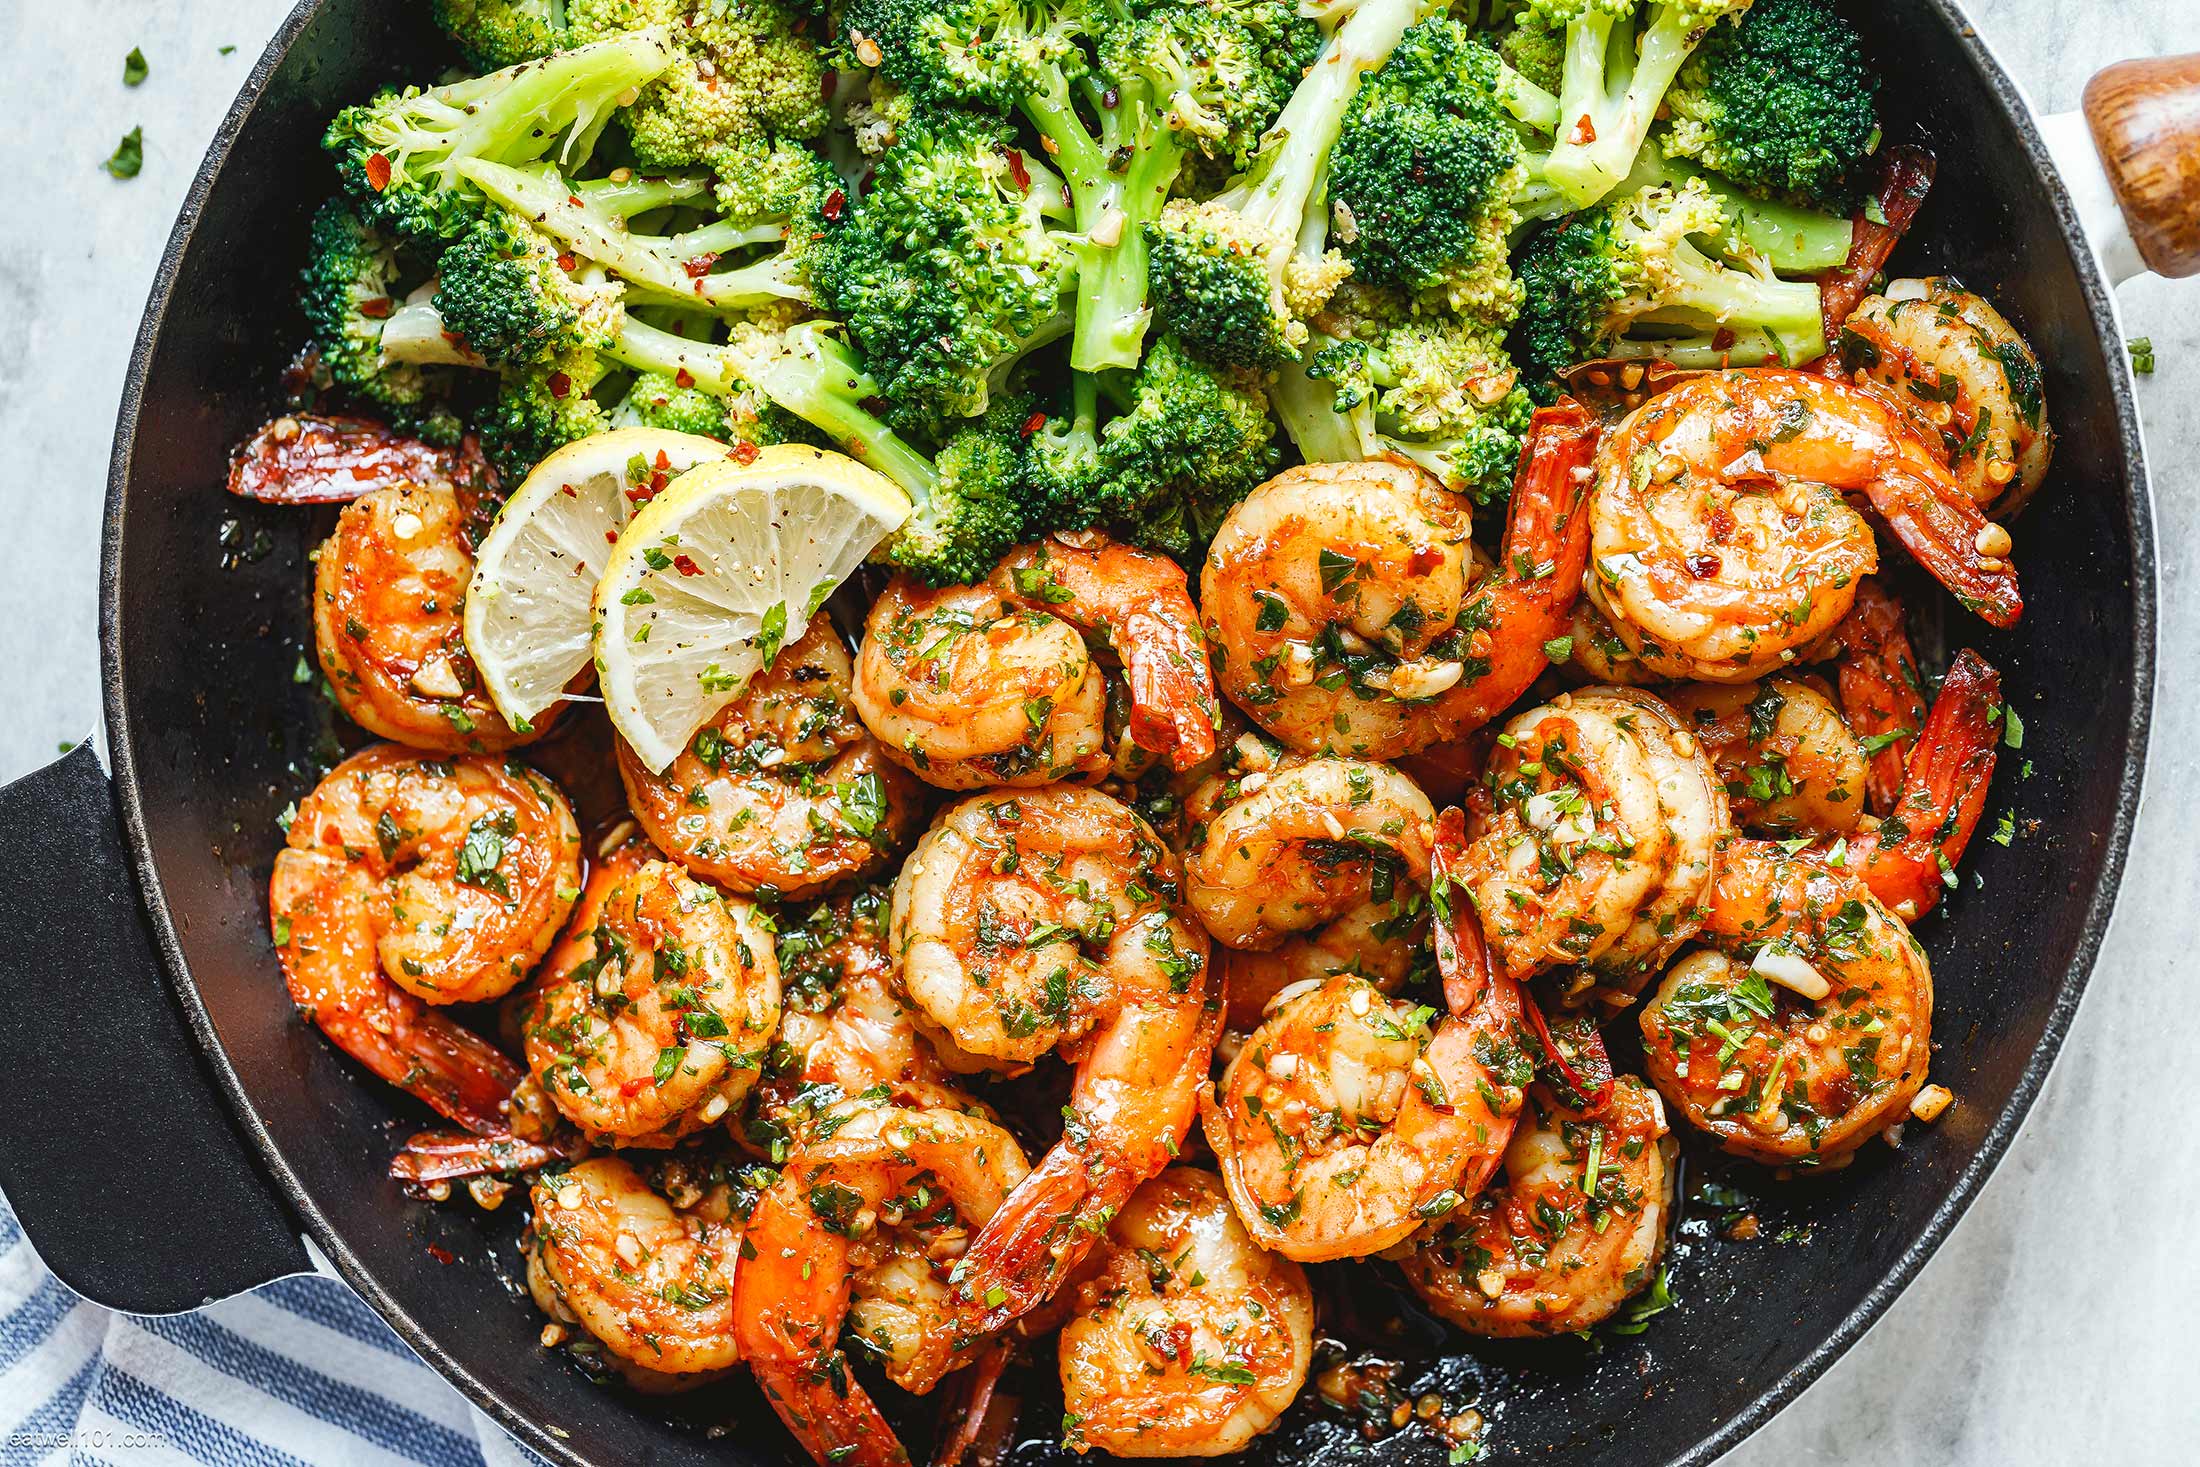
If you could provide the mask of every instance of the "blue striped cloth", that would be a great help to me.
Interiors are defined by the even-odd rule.
[[[339,1281],[299,1276],[181,1317],[141,1318],[115,1314],[76,1298],[47,1272],[0,1199],[0,1467],[147,1467],[189,1464],[258,1467],[542,1467],[541,1460],[473,1409]]]

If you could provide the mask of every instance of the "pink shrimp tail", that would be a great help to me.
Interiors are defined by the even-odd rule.
[[[1213,756],[1217,705],[1212,673],[1204,648],[1188,650],[1179,645],[1178,626],[1162,618],[1137,612],[1125,624],[1127,651],[1125,668],[1130,697],[1129,733],[1136,746],[1161,755],[1177,770],[1190,769]]]
[[[1865,738],[1894,736],[1869,757],[1866,792],[1872,812],[1885,815],[1902,794],[1908,753],[1924,723],[1929,709],[1917,689],[1916,661],[1904,624],[1903,606],[1873,577],[1860,581],[1855,602],[1833,634],[1843,647],[1838,673],[1841,710],[1854,732]]]
[[[1436,912],[1430,932],[1448,1009],[1456,1017],[1471,1013],[1479,999],[1498,985],[1499,976],[1464,876],[1467,842],[1464,810],[1451,806],[1438,814],[1431,854],[1431,900]]]
[[[1976,653],[1966,648],[1954,658],[1908,760],[1902,793],[1886,823],[1851,843],[1850,857],[1877,898],[1906,917],[1921,916],[1937,902],[1945,886],[1944,873],[1953,871],[1982,815],[1997,758],[1998,720],[2002,715],[1999,674]]]
[[[381,981],[382,1019],[336,1010],[323,1010],[314,1018],[331,1040],[382,1078],[413,1095],[450,1120],[483,1137],[508,1137],[507,1102],[523,1075],[515,1064],[487,1041],[393,985]]]
[[[578,1145],[561,1145],[521,1140],[509,1134],[481,1134],[432,1131],[413,1134],[389,1164],[388,1175],[394,1180],[413,1185],[505,1173],[537,1170],[561,1159],[576,1160],[584,1153]]]
[[[957,1375],[948,1399],[943,1401],[939,1421],[947,1428],[934,1452],[931,1467],[958,1467],[965,1455],[982,1442],[996,1443],[1013,1429],[1016,1403],[1012,1396],[997,1389],[1002,1375],[1013,1354],[1013,1344],[1005,1338],[994,1341],[972,1366]],[[990,1459],[988,1452],[980,1451],[980,1467]]]

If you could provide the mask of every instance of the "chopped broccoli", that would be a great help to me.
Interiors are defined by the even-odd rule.
[[[1550,182],[1577,208],[1590,206],[1613,191],[1628,174],[1681,68],[1710,31],[1746,11],[1751,0],[1529,0],[1517,20],[1520,27],[1564,32],[1556,144],[1545,169]]]
[[[598,346],[615,334],[623,317],[623,290],[512,213],[492,213],[481,220],[440,256],[434,304],[447,329],[458,334],[473,351],[492,363],[527,362],[584,347]]]
[[[670,65],[674,55],[659,32],[638,32],[528,62],[486,76],[428,90],[385,91],[372,102],[344,109],[323,137],[347,189],[361,202],[371,222],[422,242],[450,241],[462,234],[483,211],[482,194],[462,170],[472,162],[523,165],[554,154],[568,169],[586,158],[621,97]]]
[[[1811,283],[1781,281],[1748,250],[1731,269],[1697,243],[1706,240],[1716,252],[1728,222],[1718,200],[1700,178],[1678,189],[1651,187],[1549,227],[1529,241],[1518,264],[1527,299],[1511,342],[1514,356],[1540,388],[1577,361],[1610,356],[1653,356],[1685,366],[1809,361],[1825,352],[1819,288]]]
[[[1136,366],[1149,322],[1146,226],[1159,218],[1190,152],[1242,161],[1277,114],[1319,42],[1319,30],[1286,0],[1239,0],[1203,5],[1190,0],[1141,0],[1135,4],[1066,4],[1047,10],[1013,0],[853,0],[842,18],[851,48],[860,59],[873,56],[888,79],[925,106],[979,105],[997,111],[1020,110],[1045,141],[1052,166],[1060,169],[1080,243],[1070,364],[1081,371]]]
[[[1158,323],[1204,360],[1262,370],[1296,360],[1309,335],[1305,319],[1317,312],[1351,268],[1333,253],[1301,249],[1301,236],[1310,228],[1309,207],[1319,197],[1328,160],[1362,77],[1385,62],[1410,25],[1432,6],[1423,0],[1360,0],[1330,38],[1319,60],[1299,83],[1243,177],[1213,200],[1173,200],[1148,230],[1152,303]]]
[[[410,410],[440,396],[447,385],[437,363],[459,359],[438,337],[442,352],[407,336],[414,348],[403,361],[389,356],[389,328],[403,313],[403,299],[410,286],[426,278],[426,271],[414,261],[409,270],[404,250],[366,223],[358,211],[340,196],[325,203],[312,222],[309,262],[301,277],[301,305],[322,364],[336,384],[367,402],[395,411]]]
[[[640,226],[641,216],[707,196],[710,181],[700,177],[632,178],[625,181],[572,182],[547,163],[516,167],[472,159],[457,170],[474,188],[577,254],[657,298],[725,311],[749,309],[785,300],[806,301],[811,297],[810,261],[822,225],[818,214],[837,183],[823,159],[794,144],[772,154],[775,166],[768,185],[754,180],[748,186],[764,210],[756,215],[719,217],[678,234],[651,234]]]
[[[609,430],[613,425],[609,409],[597,396],[597,387],[617,364],[596,351],[580,348],[536,361],[516,364],[503,369],[493,401],[474,420],[487,459],[508,482],[516,483],[552,452],[570,442]]]
[[[583,42],[654,27],[669,36],[680,58],[641,90],[635,101],[621,112],[637,163],[650,172],[704,167],[735,183],[773,138],[811,139],[824,129],[827,117],[824,81],[828,70],[805,17],[774,0],[567,0],[572,38]]]
[[[1508,239],[1517,221],[1513,200],[1526,181],[1519,113],[1548,132],[1556,101],[1514,73],[1481,38],[1455,19],[1439,15],[1411,28],[1386,63],[1361,82],[1329,162],[1329,185],[1337,239],[1358,280],[1443,296],[1451,309],[1507,324],[1518,309],[1519,292],[1507,262]]]
[[[567,0],[433,0],[432,13],[437,24],[453,39],[472,66],[485,72],[546,56],[569,45],[566,17]]]
[[[1322,323],[1331,334],[1303,361],[1281,371],[1273,394],[1286,428],[1310,463],[1398,454],[1416,461],[1451,488],[1488,503],[1509,490],[1533,406],[1504,347],[1504,325],[1473,316],[1427,311],[1399,292],[1353,284],[1341,293]]]
[[[731,396],[760,390],[772,403],[817,429],[828,445],[877,469],[907,492],[918,508],[885,550],[886,558],[933,584],[956,584],[981,578],[1006,550],[1023,538],[1027,524],[1021,472],[1022,430],[1031,409],[1015,394],[999,394],[981,419],[947,433],[937,454],[929,457],[875,413],[881,388],[846,345],[830,335],[826,323],[802,323],[780,334],[738,324],[726,344],[699,343],[631,319],[609,353],[634,370],[688,382],[706,393]]]
[[[1758,0],[1736,25],[1717,26],[1685,67],[1668,98],[1674,122],[1664,141],[1668,152],[1698,159],[1751,192],[1788,197],[1845,212],[1853,205],[1853,170],[1877,144],[1876,83],[1856,31],[1827,0]]]
[[[1026,466],[1036,521],[1052,528],[1105,527],[1130,540],[1184,556],[1209,541],[1229,508],[1271,473],[1278,459],[1267,395],[1252,375],[1210,367],[1192,358],[1169,337],[1155,339],[1136,374],[1073,375],[1069,413],[1048,417],[1029,443]],[[1103,426],[1098,419],[1102,397],[1117,411]]]
[[[825,229],[814,269],[821,302],[843,322],[888,405],[886,416],[899,428],[942,439],[955,420],[982,415],[995,389],[1019,359],[1071,329],[1067,301],[1076,262],[1056,225],[1065,213],[1059,178],[1015,145],[1007,124],[976,114],[926,106],[897,119],[894,143],[881,154],[861,198]]]

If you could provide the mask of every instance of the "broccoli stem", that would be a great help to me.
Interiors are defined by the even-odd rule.
[[[1551,182],[1577,207],[1587,207],[1613,191],[1626,177],[1644,143],[1666,93],[1711,21],[1680,4],[1652,3],[1650,24],[1640,32],[1639,48],[1634,20],[1591,10],[1569,22],[1559,101],[1557,143],[1546,169]]]
[[[1644,144],[1627,176],[1613,192],[1622,197],[1652,186],[1679,189],[1700,178],[1725,212],[1730,226],[1719,242],[1738,241],[1776,271],[1786,275],[1814,275],[1845,264],[1854,243],[1854,221],[1791,204],[1756,199],[1681,160],[1667,158],[1655,141]],[[1547,175],[1548,157],[1527,159],[1528,177],[1516,202],[1520,234],[1537,224],[1574,212],[1574,204]]]
[[[561,155],[584,159],[624,95],[658,76],[676,57],[661,30],[638,30],[424,94],[412,101],[425,112],[431,98],[446,108],[446,130],[414,140],[436,147],[446,159],[497,158],[523,161],[541,157],[562,142]]]
[[[1290,239],[1295,237],[1363,75],[1383,65],[1413,23],[1444,6],[1436,0],[1362,0],[1332,37],[1269,131],[1272,142],[1252,178],[1222,195],[1222,200],[1250,223]]]
[[[1669,281],[1659,292],[1662,311],[1696,312],[1715,323],[1744,323],[1739,329],[1755,326],[1769,334],[1781,360],[1794,365],[1813,360],[1826,353],[1820,291],[1814,283],[1762,279],[1740,270],[1723,267],[1685,241],[1673,251]]]
[[[884,474],[920,505],[931,497],[940,480],[931,462],[863,405],[881,395],[878,386],[844,345],[812,324],[797,326],[780,339],[784,349],[763,361],[737,348],[694,341],[629,318],[606,354],[635,370],[691,381],[696,388],[716,396],[733,396],[748,382],[780,406],[830,436],[846,453]]]
[[[1132,80],[1119,88],[1114,106],[1098,105],[1102,123],[1101,154],[1114,158],[1127,143],[1131,161],[1120,173],[1110,174],[1106,188],[1087,188],[1072,180],[1073,198],[1079,201],[1078,222],[1089,238],[1081,247],[1071,366],[1082,373],[1138,366],[1152,312],[1148,299],[1148,246],[1145,226],[1159,219],[1184,161],[1185,149],[1163,125],[1148,85]],[[1089,194],[1096,201],[1089,224],[1083,202]]]

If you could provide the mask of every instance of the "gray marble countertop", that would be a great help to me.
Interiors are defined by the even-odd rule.
[[[2178,286],[2148,277],[2119,291],[2129,331],[2153,338],[2160,369],[2139,383],[2155,474],[2162,603],[2160,680],[2150,779],[2122,897],[2095,979],[2057,1069],[2008,1158],[1947,1244],[1872,1333],[1794,1405],[1728,1459],[1733,1464],[1987,1464],[2193,1462],[2200,1415],[2200,1277],[2184,1227],[2200,1210],[2200,1171],[2152,1125],[2163,1094],[2184,1094],[2194,1028],[2183,989],[2200,971],[2200,861],[2190,835],[2200,824],[2200,525],[2200,282]],[[0,486],[0,654],[26,677],[0,727],[0,780],[34,769],[99,719],[96,572],[105,465],[120,385],[156,260],[204,147],[289,0],[0,0],[0,97],[8,98],[14,143],[0,194],[0,437],[15,464]],[[2085,78],[2111,59],[2200,49],[2200,17],[2188,0],[1972,0],[1978,25],[2044,111],[2075,108]],[[145,128],[143,176],[118,183],[99,168],[123,132]],[[142,46],[152,75],[136,90],[122,86],[123,57]]]

